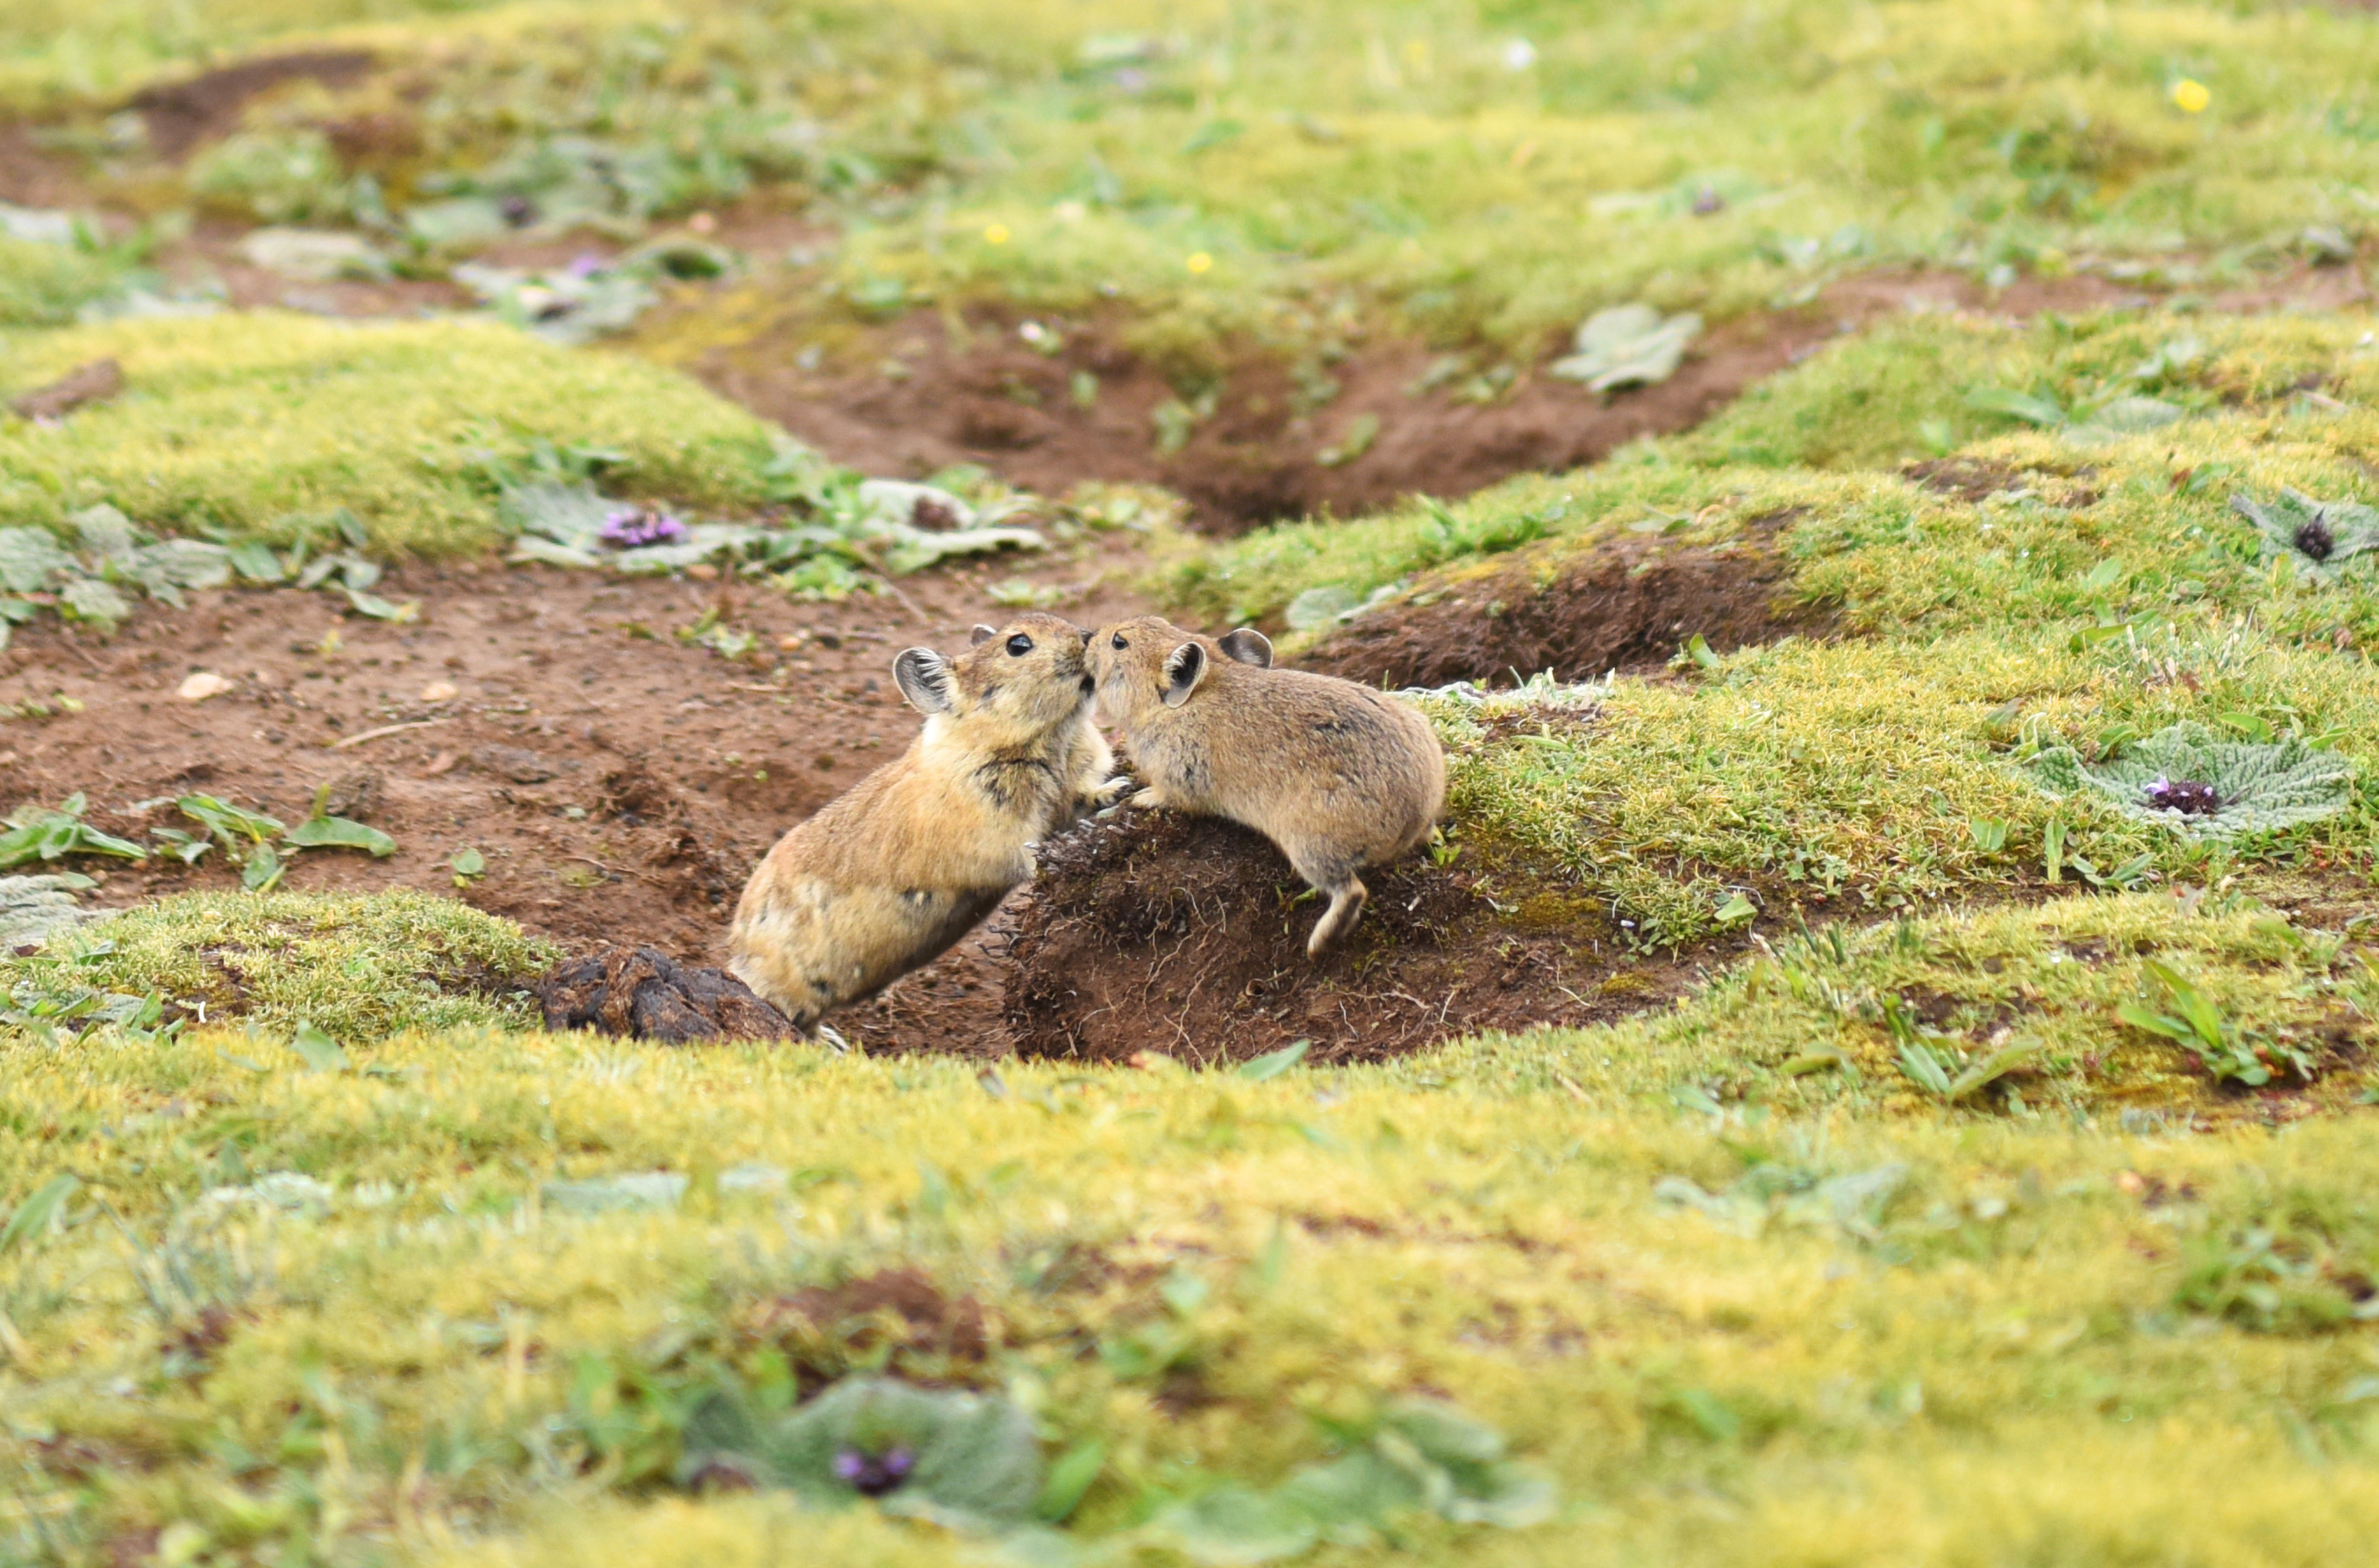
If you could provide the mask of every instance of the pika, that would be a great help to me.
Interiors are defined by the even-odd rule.
[[[739,902],[731,932],[731,970],[807,1033],[828,1010],[864,998],[946,951],[1036,870],[1034,848],[1053,832],[1122,798],[1130,783],[1112,776],[1114,754],[1089,718],[1094,692],[1083,656],[1090,633],[1056,616],[1026,613],[1000,628],[976,625],[970,650],[949,660],[924,646],[900,652],[892,669],[902,696],[926,718],[913,745],[784,835],[754,873]]]
[[[1271,668],[1272,648],[1262,633],[1245,627],[1213,640],[1182,630],[1157,617],[1141,617],[1101,628],[1088,649],[1102,716],[1119,731],[1143,785],[1130,803],[1226,816],[1264,834],[1329,903],[1308,941],[1308,956],[1316,958],[1354,928],[1369,895],[1359,871],[1399,856],[1429,833],[1443,809],[1446,764],[1436,735],[1420,713],[1393,697],[1339,678]]]

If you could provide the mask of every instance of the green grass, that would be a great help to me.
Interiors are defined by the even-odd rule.
[[[2029,1561],[2085,1562],[2115,1542],[2188,1543],[2175,1562],[2330,1562],[2379,1487],[2349,1276],[2379,1265],[2370,1120],[2162,1141],[2037,1121],[1777,1117],[1754,1104],[1711,1113],[1615,1089],[1600,1056],[1658,1080],[1660,1035],[1643,1029],[1472,1047],[1394,1067],[1246,1080],[1005,1065],[1005,1098],[984,1092],[972,1062],[835,1060],[814,1049],[655,1051],[524,1034],[410,1036],[352,1052],[363,1073],[239,1066],[251,1043],[200,1033],[133,1052],[6,1045],[0,1186],[18,1199],[68,1166],[91,1194],[0,1260],[0,1298],[19,1335],[6,1376],[18,1451],[20,1489],[55,1538],[93,1542],[168,1522],[223,1561],[384,1551],[469,1562],[743,1561],[799,1527],[806,1562],[948,1561],[930,1538],[856,1516],[814,1535],[767,1502],[655,1503],[649,1479],[673,1454],[676,1391],[795,1364],[823,1377],[886,1352],[791,1333],[767,1305],[798,1288],[903,1265],[981,1303],[996,1349],[981,1364],[895,1348],[894,1369],[1006,1388],[1031,1402],[1054,1445],[1093,1435],[1108,1446],[1083,1516],[1093,1533],[1222,1476],[1262,1482],[1323,1450],[1313,1420],[1414,1386],[1447,1389],[1557,1476],[1569,1503],[1556,1523],[1511,1538],[1420,1533],[1431,1558],[1519,1562],[1763,1561],[1983,1562],[2047,1540]],[[2246,916],[2200,918],[2201,935],[2143,902],[2068,920],[1925,932],[1922,957],[1860,937],[1864,978],[1904,983],[2002,951],[2013,961],[1990,985],[2049,987],[2049,1031],[2123,989],[2125,968],[2057,990],[2043,942],[2147,934],[2222,971],[2225,999],[2258,1019],[2301,1007],[2256,970],[2309,950]],[[690,1178],[674,1212],[579,1215],[537,1197],[545,1180],[659,1168]],[[719,1174],[755,1160],[792,1174],[780,1194],[721,1188]],[[1708,1005],[1727,1020],[1777,984],[1756,977]],[[1727,1510],[1678,1509],[1674,1498],[1715,1490]],[[1786,1029],[1769,999],[1756,1051]]]
[[[1137,343],[1189,382],[1212,370],[1220,338],[1246,336],[1313,349],[1394,326],[1491,355],[1529,356],[1597,306],[1635,297],[1725,314],[1804,296],[1840,271],[1916,260],[1978,275],[2135,262],[2182,282],[2239,280],[2288,259],[2307,226],[2354,230],[2378,116],[2379,33],[2322,7],[1856,4],[1845,0],[1752,12],[1715,0],[1639,0],[1582,15],[1568,6],[1325,3],[1290,7],[1037,0],[1003,6],[998,29],[949,0],[821,6],[735,0],[607,4],[114,0],[94,9],[32,4],[0,28],[0,96],[81,126],[139,82],[251,52],[356,42],[380,51],[388,69],[359,86],[258,108],[258,124],[292,129],[359,111],[394,114],[418,131],[356,162],[401,209],[442,175],[482,168],[535,131],[588,135],[655,160],[662,211],[760,195],[833,220],[827,308],[863,317],[935,302],[997,299],[1020,308],[1081,313],[1120,300]],[[169,204],[175,175],[123,172],[127,191]],[[2184,114],[2169,93],[2185,78],[2210,89],[2204,114]],[[819,275],[797,270],[766,284],[787,299],[808,296]],[[1726,205],[1698,217],[1691,206],[1706,187]]]
[[[705,507],[740,511],[766,495],[760,471],[774,452],[769,427],[674,374],[616,356],[566,352],[504,327],[465,323],[346,324],[291,315],[260,314],[125,322],[11,338],[6,343],[11,387],[36,387],[91,359],[114,356],[124,367],[127,392],[51,430],[0,419],[0,521],[56,526],[70,511],[107,501],[151,528],[238,539],[292,540],[306,516],[345,505],[361,517],[382,550],[449,555],[487,549],[500,538],[490,468],[523,464],[538,443],[618,452],[620,486]]]
[[[1329,1429],[1419,1390],[1450,1395],[1560,1482],[1553,1520],[1518,1533],[1429,1524],[1321,1562],[2288,1568],[2359,1560],[2379,1498],[2369,1293],[2379,1264],[2368,918],[2379,799],[2379,590],[2268,560],[2231,493],[2373,501],[2379,365],[2362,317],[2234,319],[2173,308],[2012,324],[1911,318],[1834,345],[1690,433],[1470,498],[1266,530],[1168,564],[1165,591],[1202,621],[1274,618],[1310,586],[1410,599],[1535,591],[1611,540],[1739,548],[1765,530],[1836,633],[1696,660],[1552,713],[1527,696],[1431,705],[1454,755],[1447,854],[1525,924],[1600,944],[1624,993],[1648,966],[1751,932],[1676,1005],[1604,1026],[1471,1040],[1391,1065],[1272,1076],[836,1056],[811,1046],[681,1050],[537,1033],[516,989],[551,957],[509,924],[425,896],[170,899],[1,966],[18,1010],[103,992],[121,1024],[1,1032],[0,1345],[0,1562],[946,1563],[977,1547],[864,1508],[820,1519],[773,1497],[685,1496],[670,1483],[691,1402],[719,1383],[789,1396],[860,1369],[1003,1392],[1031,1410],[1046,1453],[1100,1449],[1072,1533],[1093,1544],[1226,1480],[1265,1486],[1330,1452]],[[840,344],[900,309],[980,301],[1108,319],[1186,384],[1235,338],[1315,357],[1409,329],[1487,360],[1528,356],[1590,307],[1634,296],[1722,314],[1803,296],[1840,270],[1911,260],[1972,273],[2120,267],[2207,286],[2289,262],[2304,226],[2361,224],[2379,29],[2311,7],[1935,6],[980,6],[104,0],[0,19],[0,97],[83,137],[137,85],[272,48],[363,42],[388,67],[356,88],[260,103],[259,135],[367,111],[408,116],[419,143],[358,163],[398,210],[537,130],[588,135],[651,158],[662,213],[731,200],[806,211],[833,238],[811,264],[759,259],[742,286],[639,346],[659,356],[792,320]],[[476,551],[497,537],[489,479],[548,447],[617,451],[622,488],[730,512],[766,499],[768,428],[652,365],[454,323],[357,327],[265,314],[9,333],[6,393],[113,354],[128,390],[49,430],[0,419],[0,522],[48,524],[102,500],[155,528],[275,539],[344,504],[389,551]],[[2095,758],[2175,722],[2316,740],[2359,769],[2337,816],[2218,849],[2035,784],[2026,757],[2057,743]],[[797,1304],[902,1269],[983,1312],[980,1359],[926,1324],[815,1321]],[[99,285],[76,252],[0,250],[0,312],[27,328],[60,321]],[[104,190],[149,211],[187,202],[184,175],[131,159],[91,167]],[[1947,456],[1998,492],[1963,501],[1901,470]],[[2306,1064],[2261,1091],[2216,1080],[2257,1050]],[[2221,1044],[2187,1045],[2139,1021],[2186,1010],[2181,985]],[[2126,434],[2099,411],[2146,395],[2181,417]],[[2165,95],[2185,75],[2213,90],[2193,119]]]
[[[121,283],[121,269],[103,257],[64,246],[0,237],[0,329],[61,325],[72,321],[79,307],[110,295]]]
[[[0,961],[0,989],[58,996],[81,989],[139,996],[153,995],[179,1016],[217,1024],[236,1020],[269,1036],[308,1022],[341,1042],[370,1042],[409,1030],[521,1027],[538,1017],[525,990],[560,956],[549,944],[525,937],[516,926],[453,899],[399,891],[377,896],[193,894],[166,899],[124,911],[63,940],[38,957]]]

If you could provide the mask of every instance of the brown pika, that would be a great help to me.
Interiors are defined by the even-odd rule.
[[[1112,775],[1113,753],[1089,720],[1093,690],[1083,656],[1089,633],[1059,617],[1024,614],[999,628],[977,625],[970,650],[950,660],[920,646],[898,654],[892,669],[904,698],[927,717],[912,746],[783,836],[755,872],[739,902],[731,933],[732,971],[806,1032],[830,1009],[865,997],[947,950],[1036,870],[1034,848],[1050,834],[1122,797],[1129,783]]]
[[[1443,807],[1446,765],[1436,735],[1420,713],[1395,697],[1339,678],[1270,668],[1272,649],[1262,634],[1246,627],[1214,640],[1181,630],[1158,617],[1141,617],[1101,628],[1088,649],[1103,717],[1118,730],[1143,788],[1131,803],[1227,817],[1261,832],[1283,851],[1298,874],[1331,900],[1308,942],[1309,956],[1318,956],[1354,928],[1368,896],[1359,870],[1394,860],[1429,834]]]

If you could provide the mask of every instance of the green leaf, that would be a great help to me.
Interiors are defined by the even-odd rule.
[[[10,1252],[47,1227],[69,1199],[82,1188],[78,1177],[68,1172],[53,1177],[20,1203],[0,1232],[0,1253]]]
[[[1721,667],[1721,660],[1709,645],[1704,635],[1697,633],[1685,644],[1685,651],[1697,666],[1706,670],[1715,670]]]
[[[1715,918],[1720,924],[1730,924],[1753,919],[1757,913],[1757,908],[1744,893],[1737,891],[1716,911]]]
[[[399,603],[351,587],[341,589],[352,609],[358,613],[373,619],[398,623],[407,623],[417,618],[419,608],[418,600],[409,600]]]
[[[285,873],[285,865],[270,844],[260,844],[250,851],[242,866],[242,885],[247,890],[259,893],[270,891],[279,884]]]
[[[1984,388],[1969,392],[1966,399],[1968,405],[1975,410],[2012,418],[2042,428],[2055,428],[2067,423],[2067,414],[2063,407],[2050,397],[2026,393],[2005,388]]]
[[[1226,1485],[1164,1511],[1152,1525],[1152,1532],[1168,1540],[1196,1563],[1221,1568],[1242,1564],[1258,1564],[1300,1554],[1315,1545],[1319,1534],[1310,1514],[1293,1501],[1238,1485]]]
[[[301,849],[340,847],[364,850],[376,858],[385,858],[397,850],[396,841],[388,834],[367,825],[342,816],[324,815],[308,818],[286,833],[285,844]]]
[[[1310,1040],[1301,1039],[1286,1046],[1250,1060],[1238,1067],[1238,1076],[1249,1080],[1261,1081],[1279,1076],[1300,1063],[1310,1050]]]
[[[279,555],[268,546],[260,542],[250,541],[231,547],[229,553],[230,563],[240,577],[257,584],[277,584],[286,577],[287,572]]]
[[[2184,1043],[2191,1043],[2194,1038],[2193,1031],[2184,1020],[2151,1012],[2135,1002],[2126,1002],[2117,1006],[2117,1016],[2123,1022],[2137,1029]]]
[[[239,838],[260,845],[286,831],[284,824],[272,816],[241,808],[211,795],[194,794],[180,797],[176,803],[183,814],[199,823],[235,850]]]
[[[1939,1059],[1930,1047],[1913,1041],[1902,1043],[1898,1055],[1898,1066],[1903,1076],[1938,1096],[1947,1098],[1950,1093],[1951,1080]]]
[[[329,1034],[308,1021],[300,1021],[296,1026],[288,1048],[302,1060],[309,1070],[327,1073],[342,1072],[347,1069],[349,1062],[343,1049]]]
[[[1108,1450],[1105,1441],[1093,1437],[1075,1443],[1053,1464],[1032,1510],[1033,1516],[1055,1525],[1069,1517],[1105,1466]]]
[[[1968,1067],[1948,1084],[1945,1097],[1954,1102],[1988,1085],[2022,1065],[2038,1053],[2042,1046],[2037,1043],[2024,1043],[2003,1047],[1979,1062]]]

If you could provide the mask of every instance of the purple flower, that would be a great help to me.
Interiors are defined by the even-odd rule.
[[[2144,789],[2145,803],[2152,809],[2174,811],[2186,815],[2214,815],[2222,808],[2220,798],[2213,787],[2202,782],[2186,780],[2173,781],[2160,777]]]
[[[567,271],[573,277],[586,278],[605,270],[607,266],[607,259],[596,253],[581,253],[570,262]]]
[[[832,1462],[835,1475],[863,1496],[876,1497],[895,1490],[907,1479],[914,1465],[914,1456],[906,1447],[895,1446],[880,1455],[870,1455],[855,1448],[839,1449]]]
[[[687,531],[685,525],[670,513],[656,509],[630,507],[610,512],[600,531],[600,538],[618,549],[632,549],[670,542],[682,538]]]

